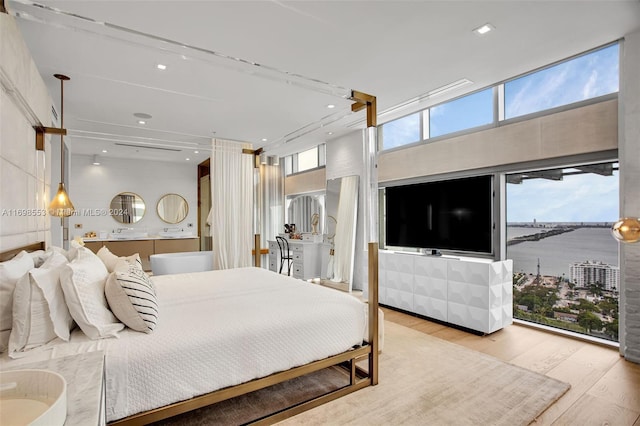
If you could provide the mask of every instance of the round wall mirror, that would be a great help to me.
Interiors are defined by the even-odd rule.
[[[137,194],[129,192],[122,192],[113,197],[110,204],[110,212],[112,217],[119,222],[125,224],[130,224],[135,223],[141,220],[145,213],[146,208],[144,200]]]
[[[165,222],[172,224],[178,223],[184,220],[188,213],[188,203],[183,197],[177,194],[166,194],[159,199],[157,206],[157,212],[159,217]]]

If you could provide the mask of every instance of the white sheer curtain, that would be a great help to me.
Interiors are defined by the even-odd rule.
[[[243,149],[252,149],[251,145],[236,142],[214,139],[210,167],[212,201],[211,224],[212,244],[214,269],[227,269],[252,266],[253,230],[253,156],[241,153]]]
[[[261,243],[263,247],[268,248],[268,241],[273,241],[278,234],[284,232],[284,207],[283,203],[284,197],[284,168],[280,165],[261,165],[260,169],[261,173],[262,212],[260,212],[261,218]]]
[[[357,213],[358,187],[358,176],[349,176],[342,178],[341,182],[340,195],[338,207],[336,230],[334,241],[335,245],[333,272],[332,282],[348,282],[350,291],[352,284],[353,254],[355,238],[355,232]]]

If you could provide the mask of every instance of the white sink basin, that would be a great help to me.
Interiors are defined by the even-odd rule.
[[[160,233],[159,231],[159,236],[166,238],[182,238],[194,236],[193,235],[191,231],[161,231]]]
[[[17,370],[0,372],[0,408],[2,424],[13,425],[48,426],[62,426],[65,422],[67,413],[66,382],[62,376],[52,371],[46,370]]]
[[[122,240],[133,239],[144,238],[148,236],[149,235],[145,232],[124,232],[120,233],[114,233],[110,234],[110,238],[113,239],[124,239]]]

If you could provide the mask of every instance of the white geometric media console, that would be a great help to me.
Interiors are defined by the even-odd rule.
[[[463,257],[435,256],[394,252],[382,250],[379,253],[379,300],[381,304],[411,312],[487,334],[494,332],[512,323],[513,318],[512,309],[513,293],[512,276],[513,260],[495,261],[487,259]]]

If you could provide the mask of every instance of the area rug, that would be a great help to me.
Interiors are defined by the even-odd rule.
[[[492,357],[385,320],[385,343],[383,352],[380,356],[379,385],[366,388],[281,422],[281,425],[446,425],[528,425],[568,390],[569,384],[504,362]],[[290,383],[283,384],[191,413],[160,423],[171,426],[237,424],[247,423],[272,409],[277,410],[280,405],[341,384],[344,380],[343,374],[331,369],[310,377],[296,379]]]
[[[512,426],[529,424],[568,390],[570,385],[549,377],[504,362],[495,358],[394,323],[385,321],[385,348],[380,357],[380,370],[379,385],[364,389],[279,423],[283,425],[366,425],[499,425]]]

